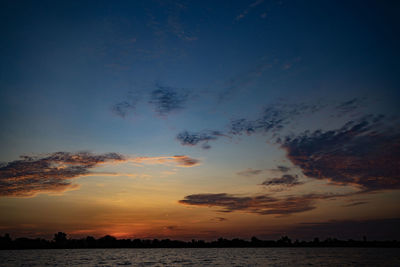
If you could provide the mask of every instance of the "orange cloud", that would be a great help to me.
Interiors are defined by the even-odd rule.
[[[181,167],[191,167],[199,164],[199,161],[184,155],[179,156],[161,157],[145,157],[129,158],[123,155],[115,153],[95,154],[88,152],[68,153],[70,152],[57,152],[41,156],[32,157],[26,156],[21,156],[21,159],[10,162],[0,167],[0,196],[25,197],[32,197],[39,193],[58,193],[78,188],[78,185],[72,184],[71,179],[89,175],[126,176],[136,177],[136,174],[100,173],[92,172],[91,170],[100,164],[119,163],[131,161],[133,162],[149,164],[169,164],[173,163]]]
[[[192,167],[200,164],[200,161],[196,159],[191,158],[185,155],[176,155],[174,156],[153,157],[138,157],[130,159],[129,161],[136,163],[151,164],[161,164],[165,165],[174,164],[181,167]]]

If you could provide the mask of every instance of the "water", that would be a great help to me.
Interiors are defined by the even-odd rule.
[[[0,266],[92,266],[216,266],[340,266],[400,266],[400,249],[396,248],[193,248],[183,248],[177,249],[169,248],[167,249],[74,249],[36,250],[10,250],[0,251]]]

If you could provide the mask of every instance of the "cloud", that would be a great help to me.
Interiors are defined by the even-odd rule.
[[[132,162],[148,164],[169,164],[173,163],[181,167],[191,167],[200,164],[199,160],[194,159],[184,155],[167,157],[139,157],[133,158],[116,153],[95,154],[87,152],[69,153],[71,152],[55,152],[55,153],[32,157],[28,156],[21,156],[20,160],[11,161],[0,166],[0,197],[10,196],[15,197],[30,197],[40,193],[53,193],[76,189],[80,186],[72,183],[72,179],[84,176],[95,176],[99,175],[104,176],[126,176],[135,177],[135,174],[124,173],[94,172],[90,170],[101,164]]]
[[[278,198],[267,195],[247,196],[240,196],[223,193],[219,193],[215,194],[196,194],[185,196],[184,199],[179,201],[180,204],[187,205],[213,207],[218,207],[223,209],[218,212],[226,212],[241,211],[249,213],[253,213],[263,215],[279,215],[277,216],[287,215],[309,211],[315,209],[314,202],[319,199],[325,199],[344,196],[345,195],[324,194],[312,194],[297,196],[289,196],[282,198]]]
[[[154,164],[172,164],[170,163],[176,164],[181,167],[192,167],[200,164],[200,161],[198,160],[185,155],[177,155],[173,156],[155,157],[139,157],[131,158],[129,161],[137,163]]]
[[[111,109],[112,113],[113,113],[118,116],[124,118],[128,116],[131,112],[135,111],[136,107],[137,104],[140,99],[140,95],[136,92],[137,93],[131,92],[129,92],[126,96],[124,101],[119,102],[113,105]]]
[[[262,170],[256,170],[249,168],[243,171],[237,172],[238,175],[250,177],[250,176],[254,176],[259,174],[262,173]]]
[[[265,1],[263,0],[256,0],[256,1],[252,3],[241,13],[234,19],[237,21],[238,21],[242,19],[255,7],[263,3]]]
[[[342,206],[345,207],[350,207],[362,205],[369,203],[370,202],[364,201],[358,201],[360,202],[355,202],[344,205]]]
[[[318,104],[307,104],[303,103],[299,104],[289,104],[280,103],[268,106],[263,111],[259,118],[254,120],[240,119],[232,120],[229,125],[228,134],[221,131],[215,131],[206,130],[198,132],[192,132],[185,130],[179,133],[176,138],[182,145],[193,146],[200,144],[206,149],[210,148],[209,142],[217,140],[220,137],[231,137],[231,135],[240,135],[245,134],[250,135],[256,133],[267,133],[272,132],[276,134],[288,124],[297,116],[314,113],[321,109],[323,107]]]
[[[279,178],[274,178],[263,182],[262,185],[269,186],[283,186],[292,187],[292,186],[304,184],[304,183],[299,181],[297,176],[289,175],[290,174],[286,174]]]
[[[199,165],[200,161],[196,159],[191,158],[187,156],[182,155],[180,156],[173,156],[174,161],[178,164],[178,166],[186,167],[190,167],[194,166]]]
[[[10,162],[0,168],[0,196],[14,196],[27,197],[32,196],[40,192],[61,192],[72,189],[77,188],[77,185],[71,184],[70,179],[90,174],[89,170],[100,164],[108,162],[124,161],[125,159],[122,155],[115,153],[97,154],[93,154],[86,152],[73,153],[63,152],[58,152],[41,157],[36,157],[22,156],[20,160]]]
[[[289,171],[291,168],[286,166],[277,166],[277,169],[282,172],[284,172],[284,173]]]
[[[171,10],[173,11],[168,13],[167,22],[168,30],[177,37],[181,40],[186,41],[194,41],[198,39],[199,38],[185,28],[187,28],[183,22],[182,24],[181,15],[182,11],[186,10],[187,8],[184,4],[180,3],[174,3],[176,7]]]
[[[230,133],[234,135],[240,135],[245,134],[249,135],[260,132],[263,133],[277,133],[282,130],[285,126],[292,122],[294,118],[308,113],[310,114],[316,112],[322,108],[322,106],[315,104],[307,104],[303,103],[299,104],[281,104],[276,104],[267,106],[263,111],[260,117],[255,120],[239,119],[232,120],[230,124]]]
[[[174,225],[169,225],[171,226],[166,226],[165,229],[172,231],[181,230],[178,226]]]
[[[189,94],[182,89],[167,86],[163,86],[156,84],[152,91],[146,93],[146,97],[149,104],[154,107],[155,112],[159,115],[163,117],[167,116],[172,112],[183,109],[186,102],[188,98]],[[125,100],[119,102],[113,105],[111,108],[112,113],[120,117],[124,118],[135,111],[138,104],[142,99],[144,92],[138,91],[134,92],[130,92],[125,96]]]
[[[338,130],[306,132],[298,136],[286,137],[281,143],[281,147],[286,150],[287,156],[292,163],[300,168],[304,174],[308,177],[316,179],[329,179],[333,184],[346,185],[352,185],[357,186],[366,191],[400,189],[400,130],[398,126],[390,127],[384,126],[382,122],[384,116],[367,116],[356,121],[350,121]]]
[[[337,116],[339,116],[339,117],[353,112],[359,109],[363,101],[362,99],[357,98],[353,98],[353,99],[342,102],[333,108],[338,112]]]
[[[135,103],[133,103],[126,101],[121,101],[123,102],[116,103],[116,104],[112,106],[112,112],[116,115],[120,117],[125,118],[129,113],[131,111],[135,109]]]
[[[200,142],[205,150],[210,148],[210,146],[207,142],[212,141],[219,139],[218,138],[225,135],[219,131],[211,131],[193,132],[189,132],[185,130],[179,133],[176,138],[182,145],[193,146],[198,145]]]
[[[177,88],[170,87],[157,85],[157,89],[153,90],[150,95],[149,103],[154,105],[156,113],[161,116],[165,116],[174,111],[182,109],[187,100],[188,96],[188,93],[179,92]]]
[[[217,222],[217,223],[221,222],[228,221],[228,219],[224,217],[213,217],[215,218],[211,218],[210,221],[213,222]]]
[[[252,85],[261,77],[265,70],[272,67],[271,63],[265,60],[263,60],[252,68],[233,77],[225,82],[222,91],[218,93],[217,98],[218,103],[221,103],[231,98],[235,94],[239,92],[243,92],[248,93],[248,91],[244,91]]]
[[[197,132],[183,131],[177,135],[177,139],[184,145],[194,146],[199,144],[203,144],[204,148],[210,148],[208,142],[216,140],[222,136],[232,138],[232,136],[259,134],[271,134],[273,142],[280,143],[285,136],[282,132],[290,130],[288,126],[294,124],[298,119],[306,116],[310,116],[322,110],[333,113],[333,117],[341,117],[359,109],[361,101],[357,98],[348,100],[334,106],[320,101],[312,103],[290,103],[283,101],[278,102],[265,106],[261,113],[253,119],[240,118],[232,119],[228,125],[228,129],[224,131],[212,131],[206,130]],[[232,93],[233,88],[229,87],[222,95],[223,98]],[[284,165],[281,171],[284,172]]]

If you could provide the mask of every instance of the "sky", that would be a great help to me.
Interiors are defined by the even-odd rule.
[[[400,5],[398,1],[274,1],[270,0],[230,1],[13,1],[0,2],[0,234],[9,233],[14,236],[51,238],[55,232],[64,231],[70,237],[103,236],[107,234],[120,238],[166,238],[187,240],[241,237],[277,238],[283,235],[301,239],[320,237],[388,239],[400,239],[400,122],[399,118],[400,82]]]

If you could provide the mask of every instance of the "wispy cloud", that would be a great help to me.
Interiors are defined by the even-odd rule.
[[[312,194],[297,196],[290,196],[282,198],[278,198],[268,195],[246,196],[240,196],[223,193],[219,193],[217,194],[197,194],[185,196],[184,199],[179,201],[180,204],[197,206],[214,207],[223,208],[218,212],[228,212],[239,211],[264,215],[279,215],[277,216],[287,215],[309,211],[316,208],[314,202],[319,199],[324,199],[342,196],[342,195],[325,194],[327,195],[319,194]]]
[[[353,98],[353,99],[342,102],[335,106],[335,111],[336,109],[337,113],[336,115],[340,117],[341,116],[346,115],[350,113],[352,113],[358,110],[364,101],[364,99],[357,98]]]
[[[135,109],[135,103],[130,102],[126,101],[122,101],[122,102],[117,103],[112,106],[112,112],[116,115],[120,117],[125,118],[128,114],[130,111]]]
[[[291,170],[291,168],[286,166],[277,166],[277,168],[275,169],[268,169],[264,170],[260,169],[256,169],[248,168],[244,170],[240,171],[236,173],[237,175],[249,177],[254,176],[256,176],[264,172],[271,172],[286,173]]]
[[[227,221],[229,219],[222,217],[215,217],[214,219],[218,221],[219,222]]]
[[[174,111],[178,110],[183,109],[184,105],[186,102],[188,97],[188,93],[177,89],[179,88],[170,87],[166,86],[156,85],[157,88],[151,92],[150,97],[149,103],[153,105],[157,114],[161,116],[165,116]]]
[[[177,139],[183,145],[195,146],[199,144],[203,145],[203,148],[210,148],[209,143],[210,141],[214,141],[221,137],[226,137],[230,138],[233,136],[246,134],[249,135],[257,133],[272,133],[274,137],[279,137],[279,132],[299,117],[312,114],[322,109],[324,105],[317,103],[308,103],[292,104],[281,102],[266,106],[259,116],[257,118],[252,120],[243,118],[231,120],[228,127],[228,130],[224,131],[213,131],[207,130],[196,132],[191,132],[186,130],[181,132],[177,135]]]
[[[290,167],[279,165],[281,166],[277,166],[277,168],[279,171],[284,173],[290,171],[291,168]]]
[[[203,149],[208,149],[210,148],[209,141],[213,141],[224,135],[222,132],[218,131],[211,131],[193,132],[183,131],[178,134],[176,138],[182,145],[193,146],[200,144],[202,144]]]
[[[246,17],[244,16],[248,16],[247,15],[251,10],[264,2],[264,0],[256,0],[256,1],[252,3],[238,15],[235,19],[237,21],[241,20],[242,19]]]
[[[194,41],[198,39],[198,37],[188,30],[186,25],[182,22],[181,13],[187,9],[187,6],[181,3],[180,3],[175,2],[175,6],[172,10],[168,15],[167,19],[167,23],[169,31],[175,35],[175,36],[184,41]]]
[[[254,169],[248,168],[248,169],[241,171],[237,172],[238,175],[249,177],[251,176],[255,176],[260,174],[264,171],[262,170]]]
[[[176,111],[184,109],[187,101],[190,95],[189,91],[185,89],[168,86],[164,86],[157,83],[151,88],[151,91],[146,92],[142,89],[130,92],[124,97],[125,99],[112,105],[111,110],[112,113],[120,117],[125,118],[135,112],[141,113],[137,108],[138,104],[141,104],[141,101],[147,101],[154,110],[156,114],[162,117],[165,117]]]
[[[117,153],[95,154],[88,152],[80,152],[76,153],[64,152],[58,152],[39,156],[22,156],[20,160],[11,161],[0,166],[0,196],[26,197],[30,197],[40,193],[49,193],[62,192],[69,190],[77,189],[80,185],[72,184],[72,179],[84,176],[137,176],[134,174],[124,173],[93,172],[91,170],[101,164],[119,163],[126,162],[133,162],[147,164],[174,164],[181,167],[191,167],[200,164],[199,160],[194,159],[184,155],[167,157],[129,157]]]
[[[297,176],[295,176],[288,174],[284,174],[286,175],[282,175],[282,177],[278,178],[269,179],[263,182],[262,185],[267,186],[285,186],[290,187],[303,184],[303,182],[300,182]]]
[[[362,205],[370,203],[366,201],[359,201],[357,202],[353,202],[342,206],[345,207],[350,207]]]
[[[330,181],[334,184],[357,186],[366,191],[400,189],[400,128],[397,126],[386,128],[383,123],[384,116],[367,116],[358,120],[349,122],[339,129],[328,131],[322,131],[306,132],[297,136],[287,137],[281,142],[281,147],[286,150],[287,156],[294,165],[298,166],[307,177],[318,179],[326,179]]]
[[[218,103],[221,103],[225,101],[230,99],[231,97],[239,92],[244,91],[254,84],[263,74],[268,68],[272,67],[273,64],[266,60],[263,60],[252,68],[248,70],[233,77],[225,82],[223,86],[221,91],[218,93],[217,98]]]
[[[147,25],[153,32],[156,37],[156,42],[159,47],[164,40],[167,36],[178,38],[183,41],[189,42],[197,40],[198,38],[195,34],[190,28],[188,24],[183,20],[182,14],[187,13],[189,8],[184,2],[176,1],[169,3],[165,1],[160,3],[160,8],[164,9],[164,13],[161,17],[151,13],[147,14],[149,18]]]
[[[190,167],[195,166],[200,164],[200,161],[196,159],[189,157],[185,155],[177,155],[173,156],[153,157],[137,157],[129,159],[129,161],[137,163],[152,164],[175,164],[181,167]]]
[[[200,144],[206,148],[210,148],[209,142],[214,141],[221,137],[226,137],[231,138],[242,135],[264,134],[268,135],[271,142],[281,144],[286,137],[296,129],[296,121],[302,120],[306,117],[319,117],[318,113],[329,113],[336,122],[342,121],[347,118],[355,121],[357,117],[362,118],[362,107],[363,99],[355,98],[337,103],[331,103],[321,100],[309,103],[291,103],[284,101],[275,102],[266,106],[258,115],[251,119],[245,118],[235,118],[230,121],[226,130],[220,131],[213,131],[207,130],[195,132],[191,132],[187,130],[183,131],[177,135],[177,139],[184,145],[195,146]],[[284,172],[285,167],[282,166],[280,171]]]
[[[299,116],[306,114],[311,114],[319,110],[323,107],[318,104],[308,104],[304,103],[298,104],[288,104],[280,103],[278,104],[270,105],[265,108],[260,117],[255,120],[239,119],[232,120],[230,124],[230,133],[234,135],[248,134],[248,135],[259,132],[266,133],[276,133],[283,129],[287,125],[292,122],[293,119]]]
[[[112,112],[116,115],[123,118],[127,117],[131,112],[135,111],[136,107],[137,104],[140,98],[139,95],[136,95],[132,93],[134,92],[130,92],[126,97],[126,99],[113,105],[111,109]]]
[[[122,161],[126,159],[121,155],[116,153],[98,154],[98,155],[85,152],[74,153],[62,152],[57,152],[52,154],[41,157],[34,157],[22,156],[20,160],[10,162],[0,168],[0,196],[32,196],[40,192],[61,192],[70,189],[77,188],[77,185],[71,184],[70,179],[89,174],[91,169],[102,163]]]

